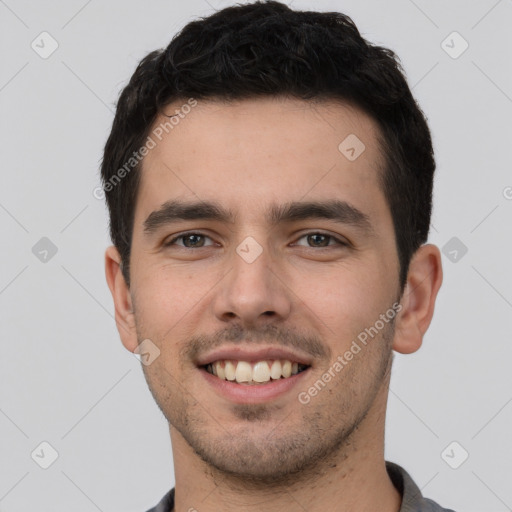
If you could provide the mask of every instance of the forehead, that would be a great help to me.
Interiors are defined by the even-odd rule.
[[[376,122],[359,109],[338,102],[312,101],[284,98],[258,98],[231,102],[213,101],[198,101],[194,107],[186,99],[169,104],[155,122],[149,135],[155,144],[144,159],[138,196],[136,218],[144,218],[164,203],[174,198],[218,201],[234,211],[245,209],[246,215],[255,219],[266,213],[266,205],[284,203],[301,199],[317,200],[324,197],[344,199],[370,212],[386,206],[378,182],[383,160],[378,141],[379,130]]]

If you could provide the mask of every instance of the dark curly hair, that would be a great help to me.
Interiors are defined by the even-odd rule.
[[[427,240],[431,216],[433,179],[435,164],[431,138],[425,116],[414,99],[406,81],[402,66],[392,50],[369,43],[363,38],[349,16],[336,12],[295,11],[277,1],[257,1],[250,4],[232,6],[187,24],[171,41],[167,48],[151,52],[140,62],[128,84],[121,92],[111,132],[106,143],[101,168],[102,182],[110,215],[110,232],[113,243],[120,252],[124,278],[129,286],[129,264],[134,217],[142,160],[133,165],[133,171],[122,173],[123,179],[119,179],[123,167],[144,143],[157,116],[164,106],[175,100],[189,98],[235,100],[266,96],[286,96],[306,100],[340,100],[358,107],[376,121],[380,129],[379,140],[385,164],[378,178],[393,219],[400,270],[400,286],[403,291],[412,254]]]

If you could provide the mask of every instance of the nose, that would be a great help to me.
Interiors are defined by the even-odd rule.
[[[268,251],[264,247],[262,252],[253,262],[234,251],[231,258],[232,267],[219,285],[219,292],[215,294],[213,308],[216,317],[223,322],[235,321],[241,325],[254,327],[260,324],[285,320],[290,315],[293,293],[286,285],[286,279],[278,263],[271,258]]]

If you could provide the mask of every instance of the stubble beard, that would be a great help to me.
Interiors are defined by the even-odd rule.
[[[279,421],[273,420],[276,415],[283,416],[275,405],[260,404],[256,405],[233,404],[230,413],[242,423],[235,429],[231,426],[227,429],[215,417],[215,411],[206,412],[205,404],[201,404],[170,376],[169,372],[161,368],[152,374],[143,367],[145,377],[155,401],[169,423],[203,462],[214,479],[229,480],[234,488],[284,488],[317,478],[329,468],[344,461],[357,446],[353,440],[375,402],[376,396],[389,381],[393,357],[391,346],[394,333],[394,321],[390,321],[374,340],[368,342],[381,347],[366,347],[334,378],[336,386],[324,389],[307,405],[301,405],[297,399],[297,408],[303,410],[300,418],[290,412]],[[291,426],[288,416],[296,416]]]

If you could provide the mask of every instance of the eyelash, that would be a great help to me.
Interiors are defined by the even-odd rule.
[[[317,231],[311,231],[301,235],[298,240],[313,235],[319,235],[324,236],[335,241],[336,244],[325,246],[327,247],[314,247],[308,246],[308,248],[319,249],[324,249],[329,247],[333,247],[333,245],[345,246],[348,247],[349,245],[348,243],[330,234]],[[188,236],[194,235],[202,237],[212,239],[208,235],[198,232],[190,231],[192,232],[186,232],[174,237],[170,241],[163,243],[164,247],[168,247],[173,245],[177,240],[185,238]],[[182,246],[182,248],[187,249],[195,249],[192,247],[188,247]],[[206,247],[198,247],[199,250]]]

